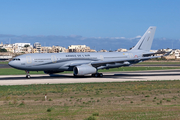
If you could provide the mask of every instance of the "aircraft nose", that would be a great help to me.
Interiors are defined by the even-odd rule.
[[[11,61],[7,64],[12,67],[15,65],[13,65],[13,61]]]
[[[8,64],[10,67],[12,63],[12,62],[11,60]]]

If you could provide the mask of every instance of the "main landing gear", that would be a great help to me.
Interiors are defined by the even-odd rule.
[[[103,77],[103,74],[101,73],[96,73],[91,75],[93,77]]]
[[[29,79],[30,79],[31,76],[29,75],[29,71],[25,71],[26,73],[26,78]]]

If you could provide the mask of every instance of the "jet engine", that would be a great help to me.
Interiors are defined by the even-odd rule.
[[[81,65],[83,66],[78,66],[74,67],[73,71],[74,73],[74,75],[79,75],[79,76],[83,75],[96,73],[97,69],[89,65]]]

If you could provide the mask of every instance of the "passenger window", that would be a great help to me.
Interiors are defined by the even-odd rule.
[[[13,61],[20,61],[20,59],[18,58],[14,58]]]

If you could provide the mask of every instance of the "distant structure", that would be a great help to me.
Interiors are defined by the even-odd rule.
[[[121,48],[116,51],[118,52],[127,52],[129,50]]]
[[[68,52],[68,51],[65,47],[57,46],[52,46],[51,51],[50,49],[50,53],[55,53]]]
[[[43,46],[45,47],[41,47],[41,53],[50,53],[50,49],[51,51],[52,47],[47,47]]]
[[[108,52],[108,51],[103,49],[99,51],[97,52]]]
[[[1,48],[3,48],[3,42],[1,42],[0,47]]]
[[[68,47],[69,52],[95,52],[97,51],[89,48],[91,47],[84,45],[72,45]]]
[[[3,48],[10,52],[14,53],[13,45],[11,44],[3,44],[3,47],[1,48]]]
[[[33,48],[33,53],[40,53],[41,51],[41,44],[39,42],[35,42],[37,43],[34,43],[33,47],[34,49]]]
[[[175,59],[180,59],[180,50],[175,50]]]
[[[8,51],[6,52],[0,52],[1,59],[9,59],[13,58],[8,56],[15,56],[23,54],[32,53],[58,53],[65,52],[63,53],[72,52],[96,52],[98,51],[91,49],[89,48],[91,47],[84,45],[72,45],[68,46],[68,49],[64,48],[66,47],[56,46],[49,47],[47,46],[40,46],[42,45],[38,42],[34,43],[33,46],[29,43],[21,43],[7,44],[3,44],[3,42],[1,42],[0,47],[0,49],[5,49]],[[166,48],[168,49],[151,50],[149,51],[154,53],[158,52],[157,56],[160,56],[166,52],[170,52],[171,51],[170,55],[162,57],[168,60],[180,60],[180,50],[178,49],[172,49]],[[121,48],[116,51],[117,52],[125,52],[129,50]],[[101,50],[97,52],[107,52],[109,51],[103,49]]]
[[[16,43],[14,44],[13,45],[13,49],[14,53],[30,53],[31,51],[31,47],[30,49],[31,45],[30,43]]]

